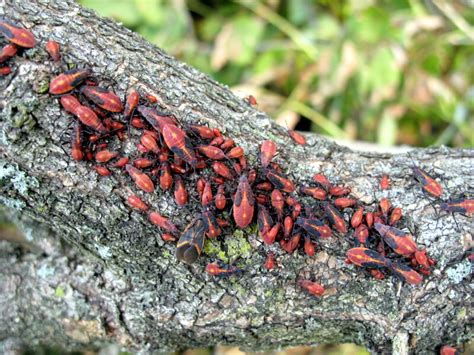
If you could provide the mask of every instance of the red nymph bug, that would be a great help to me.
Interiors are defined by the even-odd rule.
[[[265,244],[270,245],[274,243],[277,235],[279,231],[281,226],[280,223],[277,223],[271,227],[269,231],[262,236],[262,238]]]
[[[24,48],[31,48],[36,45],[36,41],[34,35],[29,31],[25,29],[14,26],[13,25],[2,20],[0,20],[0,32],[12,43]]]
[[[382,198],[384,199],[380,200],[379,205],[380,209],[384,216],[388,216],[387,215],[390,210],[391,206],[390,200],[386,198]]]
[[[149,206],[142,201],[137,195],[133,194],[132,194],[128,196],[127,201],[130,206],[135,209],[137,209],[143,211],[147,211],[149,208]]]
[[[305,253],[310,257],[312,257],[315,253],[315,247],[309,236],[305,236],[304,247]]]
[[[213,262],[206,265],[206,272],[211,275],[213,276],[224,277],[230,276],[241,272],[242,271],[235,266],[222,264],[224,263]]]
[[[388,175],[384,174],[381,179],[380,182],[380,187],[382,190],[386,190],[390,188],[390,179]]]
[[[312,236],[317,237],[327,238],[331,237],[332,233],[330,228],[320,220],[313,218],[305,218],[299,217],[296,221],[296,225],[302,227],[306,232]]]
[[[264,205],[259,204],[258,207],[257,224],[260,236],[263,238],[272,227],[273,225],[273,219]]]
[[[79,161],[83,159],[84,158],[84,154],[82,150],[82,130],[81,126],[79,122],[76,122],[71,139],[71,155],[74,160]]]
[[[254,205],[255,203],[252,190],[245,175],[241,175],[238,186],[235,194],[233,208],[233,216],[236,223],[242,229],[248,226],[251,222],[253,218],[254,212]]]
[[[320,173],[319,174],[315,174],[312,179],[314,181],[327,189],[331,188],[332,185],[331,184],[325,175],[324,175]]]
[[[405,265],[398,262],[395,262],[391,263],[390,268],[393,274],[402,280],[406,281],[408,283],[415,285],[417,285],[423,281],[423,279],[421,275],[409,267]]]
[[[395,207],[391,212],[389,219],[389,224],[392,226],[400,220],[402,216],[402,209],[398,207]]]
[[[148,216],[150,222],[165,230],[174,234],[178,234],[178,230],[177,228],[168,218],[164,217],[160,214],[157,212],[150,212]]]
[[[175,179],[174,195],[176,203],[181,207],[187,204],[188,200],[188,193],[186,189],[184,181],[178,176],[176,176]]]
[[[225,208],[227,201],[226,202],[225,192],[224,188],[225,189],[224,185],[219,185],[217,192],[215,196],[214,202],[217,209],[222,210]]]
[[[110,170],[103,166],[93,166],[94,169],[99,175],[104,176],[108,176],[112,174],[112,172]]]
[[[419,167],[413,166],[412,169],[415,178],[422,186],[423,192],[428,194],[433,197],[438,198],[442,196],[443,190],[442,186],[432,177],[427,173]]]
[[[137,168],[139,169],[143,169],[148,168],[152,166],[156,163],[156,160],[154,160],[146,158],[138,158],[133,161],[133,165]]]
[[[394,227],[389,226],[379,223],[375,223],[375,228],[382,237],[385,242],[398,254],[407,257],[413,255],[417,250],[417,246],[411,235],[404,232]]]
[[[267,270],[271,270],[274,269],[275,265],[275,257],[273,253],[274,252],[269,252],[267,256],[265,261],[264,266]]]
[[[339,186],[331,186],[329,189],[329,194],[331,194],[333,196],[337,197],[349,194],[351,191],[351,189],[347,187]]]
[[[261,183],[260,183],[254,186],[255,189],[258,190],[267,191],[271,191],[273,189],[273,185],[270,182],[266,181]]]
[[[205,225],[201,218],[197,218],[192,221],[186,228],[179,239],[176,250],[176,255],[177,259],[186,263],[191,264],[197,260],[201,253],[203,248],[205,237]]]
[[[205,207],[206,206],[210,205],[212,203],[213,199],[212,187],[210,182],[206,182],[205,184],[201,198],[201,205]]]
[[[278,172],[274,170],[268,170],[266,173],[266,177],[277,189],[290,193],[294,191],[295,189],[294,183],[281,173]]]
[[[446,345],[445,345],[441,347],[439,355],[460,355],[460,353],[456,348]]]
[[[372,228],[372,227],[374,223],[374,213],[372,212],[367,212],[365,216],[366,222],[368,227],[371,228]]]
[[[1,49],[0,56],[0,63],[2,63],[6,61],[16,55],[18,48],[15,44],[11,44],[11,43],[6,45]]]
[[[226,139],[222,136],[217,136],[208,144],[211,145],[216,146],[220,146],[225,140]]]
[[[298,285],[305,289],[308,292],[312,295],[317,296],[321,296],[323,295],[325,290],[323,286],[315,282],[308,280],[298,280]]]
[[[252,106],[256,106],[257,105],[257,101],[256,99],[253,95],[249,95],[247,98],[248,103]]]
[[[151,94],[147,93],[145,93],[145,96],[147,100],[151,103],[157,103],[158,101],[157,97]]]
[[[108,131],[107,130],[101,121],[93,110],[88,107],[82,105],[77,107],[75,112],[74,115],[85,125],[101,133],[105,133]]]
[[[119,97],[114,93],[103,88],[95,86],[85,86],[81,88],[80,92],[90,100],[103,109],[107,111],[115,113],[124,111],[123,105]]]
[[[354,228],[356,228],[360,226],[361,225],[364,214],[364,207],[359,207],[357,211],[355,212],[354,213],[351,219],[351,226]]]
[[[127,96],[124,111],[124,118],[128,121],[137,107],[139,102],[140,97],[138,92],[134,89],[132,88]]]
[[[126,165],[126,170],[132,178],[137,186],[138,187],[144,191],[150,193],[154,191],[154,186],[153,182],[148,175],[142,172],[136,168],[129,164]]]
[[[326,200],[327,196],[327,192],[322,188],[316,187],[301,187],[301,192],[310,196],[318,200]]]
[[[390,260],[386,258],[377,252],[373,250],[367,248],[361,247],[357,247],[359,248],[354,248],[350,249],[347,253],[347,258],[346,263],[350,263],[354,264],[358,266],[369,268],[374,268],[387,267],[391,265]]]
[[[95,154],[95,158],[96,162],[103,163],[105,163],[118,156],[118,152],[113,152],[106,149],[100,151]]]
[[[234,179],[234,175],[231,171],[228,166],[221,162],[216,161],[214,162],[213,162],[211,166],[215,173],[229,180],[233,180]]]
[[[220,160],[225,158],[226,156],[224,152],[219,148],[211,145],[207,145],[209,146],[202,146],[198,147],[199,152],[210,159],[215,160]]]
[[[347,226],[345,221],[341,214],[340,214],[334,206],[328,203],[324,203],[324,209],[326,217],[327,217],[331,224],[335,227],[338,232],[345,234],[347,231]]]
[[[274,189],[271,194],[271,203],[273,207],[277,212],[278,218],[280,220],[282,219],[284,204],[284,199],[282,194],[278,189]]]
[[[71,95],[65,95],[60,98],[60,103],[62,106],[66,111],[75,115],[76,111],[79,106],[82,106],[78,99],[75,96]]]
[[[163,136],[165,143],[171,151],[179,156],[179,157],[192,166],[195,167],[197,163],[197,160],[191,143],[185,133],[179,128],[174,125],[169,124],[165,124],[162,131]]]
[[[368,227],[364,224],[361,224],[355,229],[354,234],[353,234],[356,239],[358,243],[362,244],[366,244],[369,233]]]
[[[160,170],[160,175],[159,180],[160,186],[163,190],[167,191],[167,190],[171,189],[173,182],[173,177],[171,171],[171,169],[169,163],[165,162],[164,161],[161,165]]]
[[[91,69],[79,69],[75,69],[69,70],[57,76],[51,80],[49,88],[49,93],[51,94],[58,95],[66,93],[73,90],[77,86],[84,80],[91,75]]]
[[[152,135],[146,132],[141,136],[140,141],[140,143],[150,151],[156,154],[160,154],[161,151],[158,145],[156,138]]]
[[[292,140],[296,143],[300,145],[305,145],[306,143],[306,139],[303,135],[298,132],[294,130],[288,130],[288,133]]]
[[[231,138],[226,138],[222,144],[220,144],[220,148],[224,150],[231,148],[235,145],[234,140]]]
[[[281,248],[287,252],[287,253],[291,254],[295,251],[299,244],[301,238],[301,234],[299,233],[295,234],[293,234],[291,238],[287,241],[284,239],[280,240],[280,244]]]
[[[3,66],[1,67],[0,68],[0,74],[1,76],[5,76],[11,73],[12,71],[11,67],[9,66]]]
[[[169,233],[165,233],[161,236],[163,240],[163,241],[168,242],[174,242],[176,239],[176,237]]]
[[[189,127],[192,131],[198,135],[203,139],[211,139],[215,138],[215,136],[213,130],[206,126],[198,125],[190,125]]]
[[[371,269],[370,272],[371,275],[375,278],[379,280],[381,280],[385,278],[385,276],[382,271],[375,269]]]
[[[227,153],[227,157],[230,159],[236,159],[242,157],[244,154],[244,149],[241,147],[238,146],[233,148]]]
[[[53,61],[58,62],[60,61],[60,47],[59,43],[53,40],[48,40],[45,47],[48,53],[53,60]]]
[[[287,216],[284,218],[283,227],[284,238],[289,238],[292,233],[294,224],[294,222],[291,216]]]
[[[340,198],[336,198],[333,203],[335,207],[341,208],[345,208],[350,207],[356,204],[357,202],[357,200],[345,197],[338,197]]]
[[[267,140],[262,143],[262,144],[260,148],[260,155],[261,165],[265,168],[269,165],[276,153],[276,151],[277,147],[275,142],[271,140]]]

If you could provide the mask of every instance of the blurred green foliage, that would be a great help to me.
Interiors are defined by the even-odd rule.
[[[431,0],[318,0],[239,0],[235,1],[213,0],[79,0],[83,5],[115,19],[173,55],[228,85],[243,98],[250,94],[257,98],[260,109],[270,114],[281,124],[317,132],[338,138],[358,139],[387,145],[404,144],[427,146],[444,144],[459,147],[474,147],[474,26],[474,9],[469,1]]]

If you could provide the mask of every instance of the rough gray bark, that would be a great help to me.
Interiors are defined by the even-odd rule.
[[[141,353],[211,345],[216,343],[237,345],[245,349],[258,350],[302,344],[355,342],[377,352],[403,352],[430,353],[437,345],[461,343],[470,337],[471,328],[468,324],[471,264],[465,257],[465,251],[472,246],[472,219],[457,217],[461,231],[457,230],[452,217],[446,217],[436,222],[436,214],[412,180],[410,170],[411,162],[406,155],[386,155],[355,152],[314,135],[308,136],[308,145],[304,147],[293,145],[282,128],[203,74],[173,59],[132,32],[69,1],[46,1],[0,0],[0,15],[29,27],[40,41],[37,47],[13,61],[16,75],[0,79],[1,130],[0,141],[1,202],[22,222],[27,239],[40,246],[40,253],[2,242],[0,261],[0,340],[4,350],[45,343],[70,350],[87,348],[115,342],[132,351]],[[206,122],[211,126],[221,128],[249,153],[254,164],[259,141],[272,138],[280,145],[278,160],[298,183],[307,182],[313,173],[323,171],[334,181],[353,186],[353,194],[366,202],[388,195],[394,204],[402,207],[420,245],[426,247],[438,264],[433,274],[417,287],[399,283],[393,278],[377,281],[344,262],[344,254],[350,247],[349,241],[339,236],[321,241],[322,251],[312,258],[296,253],[290,257],[274,247],[280,268],[266,273],[262,267],[265,249],[253,231],[238,231],[206,246],[206,256],[190,267],[174,260],[174,245],[163,243],[159,231],[147,222],[146,217],[130,211],[123,201],[130,183],[122,174],[100,179],[86,163],[75,163],[62,149],[61,133],[67,128],[69,119],[60,110],[56,100],[44,93],[51,76],[59,70],[47,58],[43,45],[50,38],[62,43],[66,61],[93,68],[96,74],[115,78],[122,93],[132,85],[137,85],[158,96],[160,105],[184,122]],[[441,148],[411,152],[415,162],[439,174],[447,192],[472,191],[474,186],[474,151]],[[202,272],[208,258],[237,259],[246,270],[242,276],[217,281]],[[151,197],[153,205],[183,226],[199,207],[179,211],[171,201],[171,196],[158,192]],[[320,300],[307,295],[296,286],[296,279],[309,276],[327,287],[328,293]],[[390,172],[393,188],[384,194],[376,188],[379,175]],[[57,239],[44,238],[42,229],[33,223],[38,223],[56,232]],[[66,242],[73,247],[61,248],[59,240]]]

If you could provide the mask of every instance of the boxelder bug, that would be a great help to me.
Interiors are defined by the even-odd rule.
[[[66,93],[71,91],[83,81],[92,74],[90,69],[73,69],[63,73],[56,77],[51,80],[49,88],[49,93],[51,94],[58,95]]]
[[[115,113],[122,112],[124,109],[123,105],[119,97],[114,93],[102,88],[95,86],[85,86],[81,88],[80,92],[90,100],[100,107],[107,111]]]
[[[0,56],[0,63],[2,63],[6,61],[16,55],[18,47],[14,44],[7,44],[1,49]]]
[[[298,280],[298,285],[305,289],[306,291],[315,296],[321,296],[323,295],[325,290],[323,286],[319,284],[309,280]]]
[[[233,209],[233,213],[234,219],[237,225],[242,229],[248,226],[251,222],[253,218],[254,212],[254,205],[255,203],[252,190],[245,175],[240,177],[239,184],[236,191],[234,200]]]
[[[46,44],[46,50],[53,60],[53,61],[58,62],[60,61],[60,47],[59,43],[53,40],[48,40],[48,42]]]
[[[189,139],[183,131],[179,128],[174,125],[169,124],[165,124],[162,131],[163,136],[165,143],[172,152],[176,154],[182,159],[195,168],[197,161],[193,148],[193,147]]]
[[[417,285],[422,282],[423,279],[422,276],[415,271],[409,267],[398,262],[393,262],[390,266],[390,268],[394,275],[403,280],[411,284],[416,285]]]
[[[150,193],[154,191],[154,186],[153,182],[148,175],[142,172],[136,168],[129,164],[126,165],[126,170],[132,178],[137,186],[138,187],[146,192]]]
[[[346,263],[351,263],[361,267],[370,268],[374,268],[387,267],[391,265],[390,260],[373,250],[366,248],[360,247],[350,249],[347,253],[347,258]]]
[[[182,234],[178,241],[176,252],[177,259],[186,263],[191,264],[197,260],[201,253],[204,245],[205,235],[205,225],[201,218],[196,218],[188,225]]]
[[[25,29],[16,27],[11,24],[4,21],[0,21],[0,32],[12,43],[24,48],[31,48],[36,45],[36,41],[34,35],[29,31]]]
[[[240,273],[241,273],[241,270],[236,267],[237,266],[222,264],[224,263],[215,262],[207,264],[206,268],[206,272],[212,276],[225,277]]]
[[[417,246],[411,235],[404,232],[394,227],[386,225],[379,223],[375,223],[375,228],[379,233],[383,239],[397,254],[408,257],[413,255],[417,250]]]
[[[261,165],[265,168],[269,165],[276,153],[276,151],[277,147],[275,142],[271,140],[267,140],[262,143],[262,144],[260,148],[260,155]]]

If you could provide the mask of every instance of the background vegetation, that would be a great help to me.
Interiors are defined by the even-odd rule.
[[[403,144],[426,146],[444,144],[457,147],[472,147],[474,143],[474,27],[474,3],[470,0],[390,0],[385,1],[367,0],[241,0],[235,1],[213,0],[79,0],[82,4],[122,23],[173,55],[226,84],[244,99],[250,93],[258,99],[259,109],[267,112],[281,124],[303,130],[309,130],[337,138],[375,142],[389,146]]]

